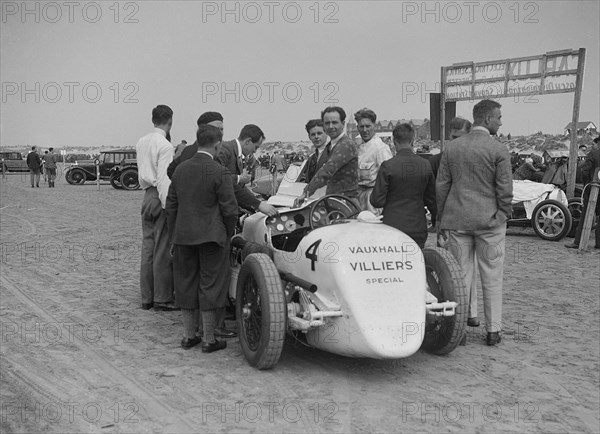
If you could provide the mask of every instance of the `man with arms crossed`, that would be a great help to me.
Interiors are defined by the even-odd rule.
[[[147,310],[153,307],[158,310],[175,310],[172,265],[168,235],[166,215],[164,211],[170,181],[167,175],[167,167],[172,161],[174,152],[173,147],[166,137],[170,131],[173,120],[173,112],[167,105],[158,105],[152,112],[152,121],[154,125],[154,131],[141,138],[136,145],[138,176],[141,188],[145,190],[141,213],[142,217],[142,242],[140,280],[140,285],[143,309]]]
[[[470,133],[456,139],[449,144],[443,153],[437,178],[436,189],[438,212],[437,230],[447,232],[449,249],[461,265],[463,277],[467,288],[472,286],[473,267],[477,263],[481,277],[487,333],[487,345],[493,346],[501,341],[502,319],[502,286],[505,245],[506,222],[511,213],[511,203],[513,195],[510,156],[507,148],[493,138],[502,124],[500,104],[490,100],[482,100],[473,107],[474,125]]]
[[[377,215],[381,215],[381,210],[373,207],[370,202],[370,197],[372,193],[379,170],[383,162],[392,158],[392,153],[389,146],[384,143],[380,138],[375,135],[376,114],[368,108],[364,108],[356,113],[354,116],[362,142],[358,147],[359,181],[359,202],[361,210],[368,210]]]

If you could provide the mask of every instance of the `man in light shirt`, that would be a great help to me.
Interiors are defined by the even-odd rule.
[[[158,310],[176,310],[174,303],[174,289],[172,267],[165,209],[166,199],[171,180],[167,177],[167,168],[173,159],[174,151],[173,147],[166,137],[170,131],[173,119],[173,112],[167,105],[158,105],[152,112],[152,121],[154,125],[154,131],[141,138],[136,145],[138,173],[138,177],[141,188],[145,190],[141,213],[142,217],[142,230],[143,238],[142,243],[140,277],[140,285],[143,309],[147,310],[153,307]]]
[[[381,210],[372,206],[369,200],[372,193],[379,170],[383,162],[393,157],[391,150],[380,138],[375,135],[376,114],[370,109],[365,108],[355,113],[354,116],[362,142],[358,147],[359,181],[358,180],[359,194],[358,198],[361,209],[370,211],[377,215],[381,215]]]

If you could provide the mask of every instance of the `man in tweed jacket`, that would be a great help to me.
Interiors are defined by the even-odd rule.
[[[452,141],[444,151],[441,161],[436,184],[436,190],[438,213],[438,231],[447,233],[449,249],[460,263],[467,288],[471,287],[474,263],[476,256],[482,284],[488,346],[501,342],[500,333],[502,326],[502,286],[506,223],[511,213],[511,203],[513,195],[510,156],[506,147],[493,138],[502,124],[501,117],[500,104],[490,100],[483,100],[473,107],[474,125],[470,133]]]
[[[330,153],[327,162],[319,169],[306,187],[304,192],[306,196],[310,197],[317,189],[327,185],[326,194],[340,194],[352,198],[357,198],[358,194],[358,154],[357,147],[351,138],[345,134],[344,129],[346,114],[342,108],[338,107],[328,107],[320,114],[324,124],[325,131],[331,139],[329,146]]]

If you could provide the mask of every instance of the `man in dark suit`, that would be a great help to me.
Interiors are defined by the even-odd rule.
[[[217,310],[225,306],[227,294],[226,282],[229,274],[227,242],[234,232],[238,214],[238,209],[231,180],[231,175],[227,169],[214,160],[222,135],[217,127],[202,124],[197,131],[197,141],[198,151],[194,157],[181,163],[173,175],[167,198],[166,207],[168,226],[173,247],[173,266],[177,307],[182,309],[184,325],[184,338],[181,345],[185,350],[201,342],[201,337],[196,335],[198,324],[198,310],[202,311],[202,318],[204,337],[202,352],[213,352],[226,347],[226,341],[216,341],[214,334]]]
[[[331,140],[326,134],[323,127],[323,121],[320,119],[313,119],[308,122],[305,127],[309,137],[315,148],[315,152],[310,155],[297,181],[309,183],[317,172],[327,160],[331,151],[327,146]]]
[[[250,175],[244,172],[244,162],[247,157],[258,149],[264,140],[264,134],[258,126],[250,124],[243,127],[239,135],[238,139],[222,143],[216,159],[217,162],[228,168],[232,175],[235,193],[238,204],[242,208],[254,211],[259,211],[269,216],[273,216],[277,215],[277,209],[265,201],[261,201],[249,190],[245,186],[251,179]]]
[[[414,154],[412,147],[415,134],[411,124],[399,124],[394,128],[393,133],[394,144],[397,151],[396,155],[391,159],[383,162],[377,175],[374,188],[370,198],[371,205],[376,208],[383,208],[383,223],[399,229],[415,240],[420,248],[424,247],[428,234],[425,207],[429,210],[434,221],[436,216],[435,179],[428,161]]]
[[[596,171],[600,170],[600,136],[594,139],[594,144],[592,150],[586,155],[586,159],[582,167],[582,176],[585,184],[591,182]],[[580,219],[577,226],[575,238],[572,244],[566,244],[566,248],[579,248],[584,224],[584,218],[587,212],[589,201],[590,189],[586,188],[583,198],[583,207]],[[600,223],[596,225],[595,234],[595,248],[600,250]],[[595,212],[596,216],[600,216],[600,196],[599,196]]]
[[[168,167],[167,172],[168,177],[171,178],[177,166],[181,163],[195,156],[198,150],[198,146],[197,142],[195,142],[188,146],[184,146],[179,153],[175,151],[176,155],[171,163]],[[206,125],[216,126],[223,134],[223,116],[217,112],[205,112],[197,119],[197,126]]]
[[[502,124],[500,104],[490,100],[482,100],[473,107],[474,125],[470,133],[451,141],[444,150],[437,178],[436,189],[438,212],[437,230],[448,237],[448,247],[461,266],[467,289],[471,287],[474,266],[476,262],[481,276],[487,334],[487,344],[491,346],[501,342],[502,318],[502,285],[505,244],[506,222],[510,215],[513,195],[511,161],[507,148],[493,137]]]
[[[305,188],[303,197],[299,197],[299,201],[314,194],[317,189],[326,186],[326,194],[340,194],[350,198],[358,198],[358,152],[356,144],[344,132],[346,113],[341,107],[332,106],[325,109],[320,115],[323,122],[325,131],[331,140],[328,146],[330,151],[329,158],[317,172]]]
[[[37,151],[35,146],[32,146],[31,150],[27,156],[26,163],[30,171],[31,188],[34,188],[34,182],[35,186],[39,188],[41,168],[42,166],[42,161]]]

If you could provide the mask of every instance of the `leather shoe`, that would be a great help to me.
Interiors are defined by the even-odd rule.
[[[154,303],[154,309],[158,311],[178,311],[181,309],[177,307],[176,307],[174,303],[172,302],[168,302],[170,303]]]
[[[155,303],[151,302],[149,303],[143,303],[141,304],[141,308],[144,310],[148,310],[152,308],[154,304]]]
[[[499,332],[488,332],[487,335],[487,345],[489,346],[493,346],[501,342],[501,337]]]
[[[187,350],[198,344],[199,344],[203,341],[202,340],[201,336],[195,336],[195,337],[191,339],[185,338],[182,339],[181,343],[181,347],[185,350]]]
[[[227,343],[225,341],[221,341],[215,340],[215,342],[213,343],[202,342],[202,352],[205,353],[210,353],[224,349],[227,347]]]
[[[480,326],[480,322],[477,317],[467,318],[467,326],[472,327],[478,327]]]
[[[214,335],[215,337],[228,338],[235,338],[237,337],[237,333],[235,331],[229,330],[225,328],[215,328],[214,331]]]
[[[567,248],[574,249],[578,249],[579,247],[579,245],[574,243],[569,243],[571,244],[565,244],[566,249]]]

